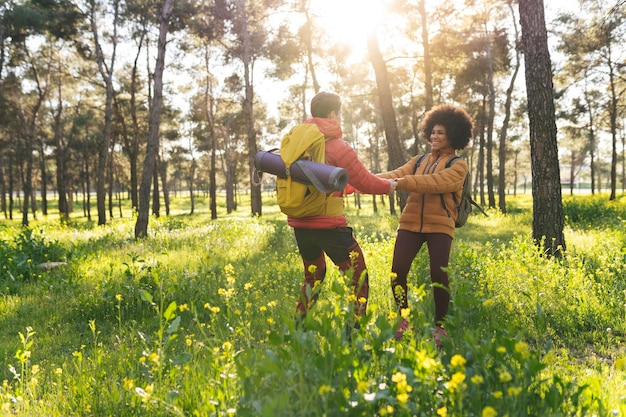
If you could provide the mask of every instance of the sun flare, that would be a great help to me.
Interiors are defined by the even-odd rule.
[[[368,31],[376,27],[382,20],[384,13],[384,7],[383,0],[312,0],[311,5],[323,23],[323,27],[327,29],[329,35],[336,40],[349,45],[353,51],[366,49],[366,39]]]

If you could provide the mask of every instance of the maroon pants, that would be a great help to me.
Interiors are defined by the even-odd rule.
[[[336,264],[342,273],[351,275],[351,281],[355,296],[354,311],[357,316],[362,316],[366,310],[369,290],[367,269],[362,250],[353,235],[352,229],[347,227],[332,229],[294,229],[297,244],[304,263],[304,278],[301,288],[301,294],[296,309],[304,317],[316,300],[319,292],[319,287],[322,283],[326,274],[326,255]]]
[[[408,308],[407,291],[407,277],[414,259],[424,243],[427,243],[429,253],[431,282],[435,285],[433,290],[435,309],[435,324],[442,324],[448,312],[450,298],[448,273],[444,270],[448,265],[451,247],[452,239],[449,235],[441,233],[417,233],[399,229],[395,243],[392,266],[392,273],[396,274],[391,278],[391,286],[396,304],[399,309]]]

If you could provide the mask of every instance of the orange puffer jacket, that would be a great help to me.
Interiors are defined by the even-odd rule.
[[[377,175],[383,178],[397,178],[398,185],[397,189],[411,192],[400,218],[398,229],[424,233],[444,233],[454,238],[455,220],[458,214],[455,202],[460,200],[463,185],[468,169],[467,163],[461,158],[456,161],[448,168],[444,167],[448,160],[455,155],[451,149],[449,152],[433,152],[423,159],[416,173],[415,165],[420,155],[415,156],[404,165],[392,171]]]

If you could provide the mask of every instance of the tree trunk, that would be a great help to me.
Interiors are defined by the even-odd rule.
[[[595,155],[595,123],[594,106],[587,89],[587,85],[585,82],[584,97],[587,107],[589,119],[589,130],[588,134],[589,138],[590,166],[591,194],[594,195],[596,187],[595,184],[595,170],[596,166]]]
[[[612,145],[611,152],[610,187],[611,187],[609,200],[613,202],[616,198],[617,176],[617,124],[618,102],[618,96],[616,92],[616,76],[614,72],[614,63],[612,62],[610,48],[609,50],[608,59],[610,86],[610,91],[611,93],[610,98],[609,113],[610,119],[611,141]]]
[[[63,221],[69,221],[69,209],[67,200],[66,177],[66,168],[65,164],[66,158],[66,147],[63,138],[61,123],[61,117],[63,110],[61,71],[60,70],[57,84],[58,98],[57,109],[54,116],[54,140],[56,147],[55,157],[56,163],[56,178],[58,197],[58,206],[60,218]],[[58,66],[61,66],[60,61]]]
[[[21,182],[22,180],[22,188],[24,196],[22,208],[22,226],[29,226],[29,222],[28,217],[30,201],[29,200],[32,194],[32,187],[33,151],[33,143],[34,139],[30,133],[25,134],[24,156],[26,165],[26,171],[22,171]]]
[[[563,232],[564,222],[562,203],[558,154],[551,63],[548,47],[543,0],[520,0],[519,8],[522,31],[522,40],[525,57],[525,67],[531,151],[533,205],[533,238],[536,244],[544,249],[549,256],[561,257],[566,248]]]
[[[14,171],[15,167],[14,158],[12,158],[9,163],[8,176],[8,190],[9,200],[8,205],[9,219],[13,221],[13,217],[14,199],[13,199],[15,184],[15,175]]]
[[[260,216],[262,212],[261,186],[254,179],[254,158],[257,152],[256,134],[254,124],[253,102],[254,98],[253,86],[251,69],[252,65],[251,50],[248,28],[246,5],[246,0],[239,0],[239,7],[241,12],[243,45],[242,58],[244,70],[245,92],[244,104],[243,108],[245,117],[247,140],[250,184],[251,194],[251,214],[254,216]]]
[[[0,209],[3,213],[6,220],[7,217],[7,200],[6,196],[7,190],[6,185],[5,178],[7,174],[5,166],[5,156],[4,147],[0,147]]]
[[[190,179],[188,183],[190,196],[190,205],[191,203],[190,211],[190,215],[193,215],[195,210],[195,204],[194,185],[194,181],[197,165],[195,158],[192,158],[191,170],[190,175]]]
[[[114,173],[113,175],[114,169],[113,167],[114,163],[114,158],[109,156],[107,166],[107,175],[106,173],[108,186],[107,188],[109,216],[111,219],[114,218],[114,210],[113,212],[114,206],[113,196],[114,190]]]
[[[209,132],[209,147],[211,151],[210,156],[209,185],[210,209],[212,221],[213,220],[217,219],[216,187],[216,167],[217,149],[216,151],[217,142],[215,128],[215,124],[213,98],[212,79],[210,71],[209,54],[208,48],[205,48],[205,70],[206,72],[204,98],[204,110]]]
[[[84,194],[84,212],[86,209],[86,216],[91,223],[90,197],[91,193],[91,185],[90,180],[91,176],[89,160],[90,153],[91,153],[89,145],[89,133],[87,129],[86,136],[85,145],[83,149],[84,169],[83,177],[85,190],[83,196]]]
[[[367,45],[370,59],[375,73],[378,96],[382,116],[385,135],[387,143],[388,157],[388,170],[394,169],[404,164],[407,158],[404,150],[400,141],[399,134],[388,75],[387,69],[380,50],[376,33],[373,31],[369,31],[367,39]],[[408,195],[406,192],[398,192],[400,208],[401,211],[405,206]],[[390,210],[392,214],[396,214],[393,195],[390,199]]]
[[[166,216],[170,216],[170,204],[169,185],[167,175],[167,171],[168,163],[162,159],[159,154],[158,159],[157,170],[160,176],[161,180],[161,187],[162,187]]]
[[[117,43],[117,27],[119,2],[114,0],[114,8],[115,12],[112,24],[113,29],[111,61],[107,67],[99,38],[99,31],[96,18],[95,5],[91,11],[91,28],[94,39],[94,43],[98,68],[105,85],[106,96],[105,101],[105,109],[103,135],[98,154],[98,160],[96,168],[96,189],[98,220],[98,225],[102,225],[106,224],[106,171],[109,154],[112,126],[113,100],[113,71],[115,60],[115,55]]]
[[[484,188],[485,178],[485,125],[484,121],[485,115],[485,101],[483,98],[482,105],[482,110],[477,121],[476,131],[477,131],[479,138],[479,148],[477,164],[477,173],[475,181],[476,182],[475,189],[479,193],[480,205],[485,206]]]
[[[316,75],[315,66],[313,60],[313,55],[312,34],[312,27],[313,25],[307,8],[304,8],[304,12],[306,20],[303,33],[305,37],[304,41],[306,46],[307,58],[307,72],[311,74],[311,77],[315,94],[317,94],[320,90],[320,86]]]
[[[159,178],[159,172],[158,174],[159,166],[159,159],[157,155],[157,158],[154,169],[153,174],[153,180],[152,185],[153,183],[152,198],[152,215],[157,218],[161,217],[160,216],[160,201]]]
[[[493,78],[493,58],[491,48],[491,37],[489,32],[485,31],[485,37],[488,68],[488,89],[489,93],[488,102],[487,125],[486,161],[487,165],[487,180],[488,206],[491,208],[495,208],[495,204],[493,166],[493,136],[495,112],[495,90]]]
[[[42,215],[47,216],[48,213],[47,208],[48,207],[47,200],[47,190],[48,182],[46,166],[45,144],[44,141],[43,136],[40,137],[38,153],[39,152],[40,171],[41,183],[41,201]]]
[[[138,46],[138,50],[133,64],[131,80],[130,103],[130,108],[132,123],[132,136],[128,145],[128,149],[130,172],[130,183],[131,203],[132,209],[137,209],[138,205],[138,169],[139,147],[140,128],[137,113],[137,108],[136,95],[138,87],[138,63],[143,43],[145,32],[142,31],[141,37]]]
[[[508,0],[507,3],[511,13],[512,20],[515,36],[515,67],[508,87],[506,92],[505,109],[505,115],[500,133],[499,144],[499,169],[498,186],[499,208],[502,214],[506,214],[507,210],[506,203],[506,171],[507,149],[507,136],[511,113],[512,97],[517,76],[521,65],[520,60],[520,53],[518,47],[519,33],[517,25],[517,20],[511,0]]]
[[[148,140],[139,194],[139,205],[138,216],[135,228],[135,238],[143,238],[147,237],[147,231],[149,216],[149,207],[151,183],[155,168],[156,160],[159,148],[159,128],[162,104],[163,84],[163,75],[165,63],[166,40],[169,27],[169,19],[173,9],[174,0],[165,0],[160,19],[157,60],[155,69],[154,80],[154,96],[150,112]]]

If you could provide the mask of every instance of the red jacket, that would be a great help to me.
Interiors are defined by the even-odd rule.
[[[379,178],[370,172],[358,158],[356,151],[346,142],[342,140],[342,133],[338,120],[322,118],[311,118],[304,123],[315,123],[326,137],[325,148],[325,164],[343,168],[348,171],[349,185],[366,194],[388,194],[390,190],[390,184],[387,180]],[[288,217],[288,225],[296,228],[317,229],[329,229],[348,226],[344,210],[343,196],[333,194],[328,197],[326,211],[324,215],[301,218]]]

